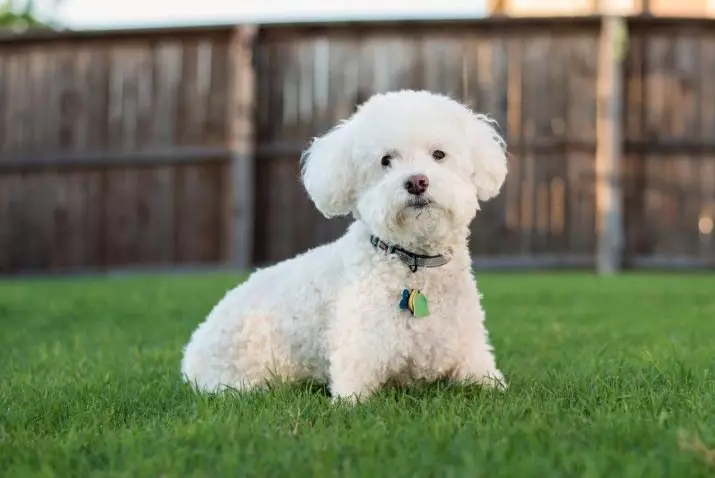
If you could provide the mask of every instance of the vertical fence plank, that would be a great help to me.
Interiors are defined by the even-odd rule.
[[[241,26],[236,29],[230,41],[228,51],[228,66],[227,137],[231,153],[228,188],[226,192],[225,219],[227,227],[226,256],[232,265],[241,269],[248,269],[253,263],[252,253],[253,249],[255,193],[254,189],[255,179],[255,137],[253,120],[255,115],[255,76],[253,58],[253,43],[256,32],[255,26]]]
[[[646,156],[641,152],[630,151],[624,158],[623,180],[624,192],[624,230],[626,241],[624,245],[624,267],[633,267],[635,258],[648,249],[649,238],[646,230],[645,211],[646,170]],[[625,85],[624,96],[624,148],[636,141],[642,141],[645,136],[645,120],[647,65],[646,56],[647,39],[643,34],[635,33],[629,39],[629,43],[627,61],[624,66]]]
[[[606,16],[603,20],[599,50],[598,108],[597,113],[598,118],[597,127],[598,134],[596,158],[598,247],[597,254],[597,272],[606,275],[615,273],[621,268],[622,221],[621,215],[622,201],[621,178],[621,147],[622,72],[621,65],[624,45],[625,23],[623,19],[615,16]]]
[[[715,136],[715,82],[712,78],[715,74],[715,33],[701,36],[699,52],[701,56],[699,60],[700,74],[699,121],[700,128],[698,135],[700,142],[711,141]],[[699,176],[701,183],[701,189],[703,193],[698,221],[699,243],[698,255],[710,261],[715,261],[715,154],[711,153],[700,158]]]
[[[13,221],[11,210],[13,198],[12,195],[13,175],[0,175],[0,274],[9,273],[12,269],[12,264],[11,260],[13,244],[13,230],[16,226]]]

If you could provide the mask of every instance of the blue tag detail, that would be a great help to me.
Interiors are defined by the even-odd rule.
[[[402,297],[400,302],[398,307],[402,310],[408,310],[408,301],[410,292],[408,289],[404,289],[402,293]]]

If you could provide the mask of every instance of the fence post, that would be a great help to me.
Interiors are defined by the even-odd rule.
[[[227,115],[227,141],[230,153],[226,186],[225,222],[226,236],[224,256],[231,266],[243,270],[249,269],[253,264],[254,208],[255,180],[254,176],[255,148],[255,134],[254,119],[256,82],[253,61],[253,52],[254,40],[257,29],[254,25],[240,25],[232,32],[228,47],[228,99],[226,107]]]
[[[623,79],[622,62],[625,51],[625,20],[621,17],[608,14],[603,17],[600,34],[597,88],[597,139],[596,162],[596,212],[597,246],[596,269],[599,274],[608,275],[617,273],[621,267],[623,232],[622,210],[623,196],[621,185],[622,121],[622,107]]]

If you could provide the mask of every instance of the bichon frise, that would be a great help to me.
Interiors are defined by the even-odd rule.
[[[355,219],[341,238],[254,273],[248,280],[227,293],[193,334],[183,353],[182,370],[185,379],[204,391],[219,391],[226,388],[245,390],[264,386],[273,376],[288,380],[313,379],[327,382],[333,398],[359,399],[370,395],[391,379],[400,383],[415,379],[468,381],[502,388],[507,386],[495,362],[474,277],[467,242],[469,226],[480,205],[498,194],[507,174],[505,144],[488,118],[445,96],[425,91],[404,90],[372,96],[350,117],[313,142],[302,157],[302,181],[317,209],[327,217],[352,214]]]

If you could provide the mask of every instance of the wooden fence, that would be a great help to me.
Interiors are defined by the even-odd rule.
[[[168,265],[213,265],[229,262],[243,267],[277,261],[337,236],[346,227],[347,219],[326,220],[315,211],[298,181],[298,157],[311,137],[322,133],[372,93],[399,88],[424,88],[452,95],[497,118],[508,139],[511,169],[502,194],[484,207],[472,227],[471,249],[477,261],[502,265],[592,265],[596,246],[595,154],[597,138],[599,18],[493,19],[462,21],[279,25],[90,33],[65,33],[0,39],[0,273]],[[628,20],[629,44],[622,72],[625,88],[623,111],[623,200],[626,266],[662,264],[715,265],[712,221],[715,216],[715,21],[634,18]]]
[[[251,29],[220,28],[97,34],[62,34],[0,42],[0,272],[88,269],[185,264],[190,265],[219,263],[242,253],[241,248],[251,247],[233,225],[238,215],[253,216],[235,203],[242,198],[232,193],[232,163],[239,162],[251,165],[252,144],[245,145],[245,117],[251,118],[252,105],[241,109],[241,95],[252,101],[253,91],[243,93],[243,72],[250,72]]]

